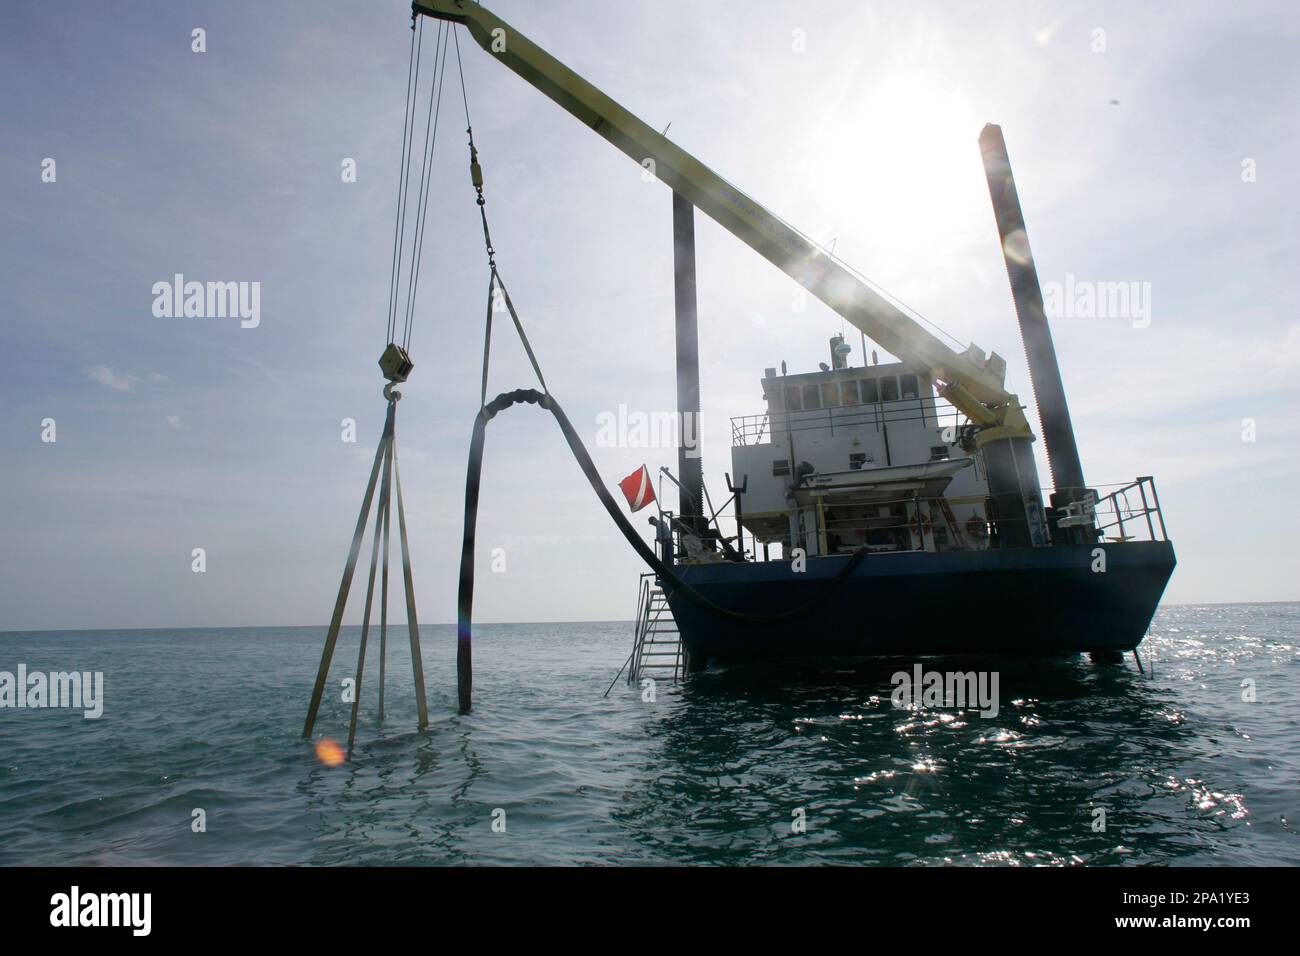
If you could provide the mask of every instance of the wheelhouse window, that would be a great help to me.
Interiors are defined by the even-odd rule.
[[[803,387],[803,406],[805,410],[821,408],[821,396],[819,387],[815,384],[810,384]]]
[[[885,376],[880,378],[879,382],[880,386],[880,400],[883,402],[891,402],[899,400],[899,390],[897,377],[892,376]]]
[[[796,386],[787,386],[784,391],[785,397],[785,407],[791,411],[798,411],[803,409],[800,389]]]
[[[870,379],[864,379],[861,383],[861,399],[863,404],[872,404],[880,402],[878,383],[876,379],[872,378]]]
[[[841,384],[842,405],[857,405],[859,402],[859,392],[858,383],[855,379]]]
[[[821,392],[821,398],[822,406],[828,408],[840,405],[839,395],[840,391],[838,383],[824,383],[820,386]]]
[[[904,374],[900,377],[901,389],[901,397],[904,399],[915,399],[920,397],[919,377],[913,373]]]

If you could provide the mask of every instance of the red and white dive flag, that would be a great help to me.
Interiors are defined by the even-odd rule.
[[[619,482],[619,486],[627,499],[632,512],[637,512],[647,505],[655,501],[655,497],[647,467],[644,464],[641,468]]]

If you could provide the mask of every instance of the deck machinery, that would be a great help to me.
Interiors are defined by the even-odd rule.
[[[763,376],[766,414],[733,422],[736,535],[728,538],[705,508],[698,450],[679,456],[681,499],[670,556],[678,573],[708,604],[680,588],[667,593],[692,670],[720,661],[807,655],[870,654],[1120,652],[1141,642],[1176,562],[1149,476],[1103,496],[1086,486],[1005,144],[999,127],[986,126],[979,141],[1054,481],[1045,505],[1031,445],[1035,438],[1019,398],[1005,389],[1006,361],[975,346],[954,350],[817,245],[579,76],[487,9],[467,0],[415,0],[413,13],[462,24],[482,48],[673,190],[679,414],[699,412],[693,212],[699,209],[815,296],[899,362],[850,368],[843,336],[831,341],[831,360],[819,374]],[[842,575],[851,553],[871,552]]]

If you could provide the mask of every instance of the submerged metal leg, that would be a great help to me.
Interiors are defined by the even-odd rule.
[[[391,450],[393,472],[398,508],[398,521],[403,563],[403,572],[410,644],[418,714],[418,727],[424,730],[428,725],[427,710],[419,637],[408,541],[396,448],[393,443]]]
[[[381,535],[381,530],[389,503],[389,480],[392,438],[386,440],[379,500],[375,516],[372,550],[357,663],[352,706],[350,718],[347,751],[349,759],[353,749],[360,706],[363,675],[368,640]]]
[[[383,526],[380,616],[380,643],[378,697],[378,719],[382,722],[384,717],[386,658],[386,631],[389,585],[389,567],[391,508],[391,498],[389,483],[392,468],[391,454],[386,465],[381,495],[383,503]]]
[[[304,727],[303,736],[310,738],[320,705],[350,588],[385,449],[393,430],[393,405],[390,403],[382,437],[377,448],[372,469],[360,511],[352,544],[345,566],[327,636]]]

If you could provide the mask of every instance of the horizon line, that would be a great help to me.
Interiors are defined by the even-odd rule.
[[[31,633],[54,633],[76,631],[102,631],[107,632],[130,631],[205,630],[228,630],[277,628],[286,629],[328,628],[329,624],[253,624],[249,625],[180,625],[117,627],[81,627],[25,628],[0,630],[0,635]],[[478,624],[491,626],[512,625],[563,624],[627,624],[633,619],[587,619],[579,620],[482,621]],[[1209,607],[1300,603],[1300,599],[1288,600],[1199,602],[1175,602],[1159,604],[1158,610],[1169,607]],[[423,623],[420,627],[428,626],[432,627],[457,626],[457,621]],[[398,623],[390,622],[390,627],[406,629],[406,621]],[[344,627],[362,627],[361,623],[340,625]],[[371,624],[377,629],[378,624]]]

